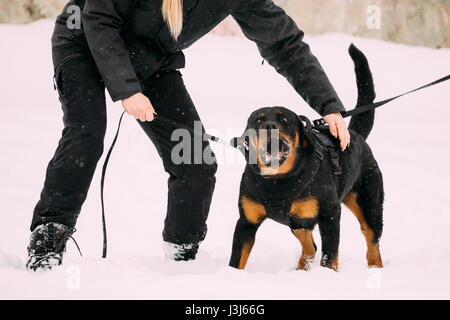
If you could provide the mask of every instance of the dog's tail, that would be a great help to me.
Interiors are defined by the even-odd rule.
[[[357,107],[373,103],[376,97],[372,75],[367,58],[357,47],[352,44],[349,49],[349,53],[354,63],[357,82],[358,96]],[[360,134],[365,140],[368,137],[373,127],[374,122],[375,110],[371,110],[364,113],[351,117],[349,128]]]

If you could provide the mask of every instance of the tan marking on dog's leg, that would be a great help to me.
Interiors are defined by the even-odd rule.
[[[338,253],[336,253],[328,267],[335,271],[339,270],[338,269],[339,264],[338,263]]]
[[[242,248],[241,255],[241,256],[238,269],[242,270],[245,269],[247,263],[252,249],[255,241],[254,242],[254,238],[252,241],[248,241],[244,243]]]
[[[312,230],[300,229],[292,230],[293,233],[297,238],[300,242],[302,246],[302,254],[298,264],[297,270],[309,270],[313,262],[315,257],[316,251],[312,234]]]
[[[299,262],[297,270],[308,270],[310,266],[314,259],[316,251],[314,247],[314,241],[312,235],[312,230],[299,229],[297,230],[293,230],[294,235],[298,238],[302,246],[302,255]],[[319,207],[318,200],[311,196],[306,198],[302,199],[295,200],[292,204],[290,210],[290,214],[300,219],[312,219],[318,217]]]
[[[294,201],[291,206],[290,210],[290,214],[302,219],[307,219],[316,218],[318,214],[319,208],[318,200],[313,197],[307,197],[309,198],[299,199]]]
[[[267,215],[265,208],[263,205],[247,197],[243,196],[241,199],[241,205],[245,216],[248,222],[252,224],[259,224],[263,222]],[[246,265],[251,251],[255,241],[253,237],[244,242],[241,251],[241,256],[238,269],[244,269]]]
[[[361,230],[366,240],[367,246],[367,252],[366,256],[367,260],[369,266],[373,266],[381,268],[383,267],[380,253],[378,244],[373,242],[374,238],[374,233],[368,225],[363,213],[363,211],[357,202],[357,193],[351,192],[345,197],[344,203],[353,213],[357,219],[360,224]]]
[[[262,221],[266,218],[267,214],[265,208],[262,204],[258,203],[251,199],[245,196],[244,195],[241,199],[241,205],[245,216],[248,222],[252,223],[253,224],[257,224],[262,223]]]

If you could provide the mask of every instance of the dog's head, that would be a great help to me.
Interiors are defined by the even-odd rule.
[[[248,120],[246,130],[242,136],[232,140],[231,144],[243,152],[246,158],[248,164],[254,172],[267,178],[275,178],[291,174],[295,169],[301,156],[302,149],[306,149],[308,145],[307,139],[304,134],[304,127],[303,123],[295,113],[283,107],[266,107],[257,110],[252,113]]]

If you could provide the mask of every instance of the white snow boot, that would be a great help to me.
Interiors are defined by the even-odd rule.
[[[184,261],[195,260],[199,248],[199,244],[176,244],[168,242],[164,242],[163,249],[167,260]]]

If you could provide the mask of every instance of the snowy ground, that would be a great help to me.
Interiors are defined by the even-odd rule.
[[[26,26],[0,26],[0,70],[1,74],[0,161],[0,298],[148,298],[152,299],[209,298],[264,299],[365,298],[450,298],[450,211],[447,207],[450,187],[449,87],[446,83],[402,99],[378,111],[374,130],[368,140],[384,174],[386,195],[384,232],[381,247],[385,268],[378,273],[371,273],[366,269],[364,241],[356,221],[348,210],[343,210],[340,255],[340,271],[336,273],[319,267],[317,260],[311,272],[294,271],[300,252],[300,245],[286,228],[273,222],[266,222],[260,230],[246,272],[227,268],[234,224],[238,216],[237,207],[238,185],[244,164],[231,162],[230,157],[240,157],[235,151],[226,151],[220,166],[209,222],[209,232],[196,261],[187,263],[166,262],[163,256],[161,234],[166,203],[166,176],[155,150],[133,119],[127,118],[110,166],[106,189],[107,218],[110,238],[108,260],[101,260],[101,225],[99,192],[100,172],[96,173],[89,196],[80,215],[76,237],[85,257],[80,258],[73,243],[69,242],[64,266],[48,274],[32,274],[24,270],[31,215],[41,189],[46,166],[55,149],[62,125],[60,108],[52,84],[50,45],[52,22],[42,21]],[[185,82],[208,130],[224,136],[241,131],[250,112],[262,105],[284,105],[313,118],[317,117],[284,80],[262,61],[252,43],[244,39],[207,36],[187,52],[187,67],[184,73]],[[450,50],[436,50],[398,45],[336,34],[307,38],[347,107],[353,107],[356,97],[355,79],[347,48],[352,41],[367,54],[372,67],[379,99],[405,91],[447,74],[450,69]],[[109,104],[109,124],[106,145],[110,144],[121,109],[120,104]]]

